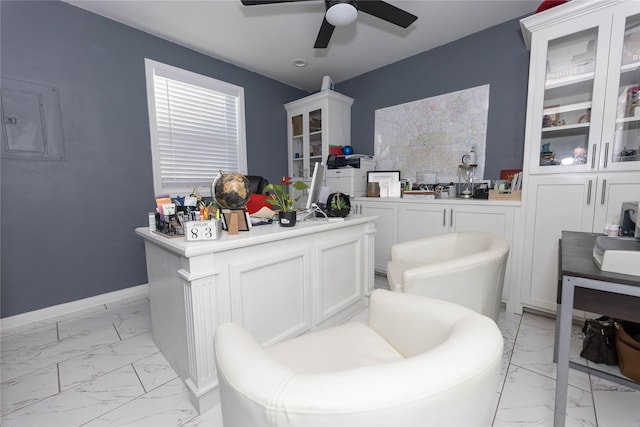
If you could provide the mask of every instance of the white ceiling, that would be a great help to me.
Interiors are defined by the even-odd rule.
[[[254,6],[244,6],[238,0],[65,0],[68,3],[227,62],[310,92],[319,91],[323,75],[329,75],[337,83],[400,60],[445,44],[511,19],[533,12],[541,0],[451,0],[447,1],[415,0],[389,0],[388,2],[418,16],[418,20],[406,30],[361,12],[356,22],[346,27],[337,27],[327,49],[314,49],[313,45],[323,19],[325,1],[317,0]],[[292,65],[294,59],[303,59],[309,63],[306,68],[297,68]]]

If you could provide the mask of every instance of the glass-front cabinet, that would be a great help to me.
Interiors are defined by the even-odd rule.
[[[609,103],[610,111],[605,111],[605,123],[612,123],[611,127],[605,127],[603,131],[603,141],[612,141],[611,152],[605,155],[601,164],[601,168],[626,169],[627,164],[632,169],[640,169],[640,6],[639,2],[633,2],[636,14],[628,16],[617,16],[614,22],[612,42],[616,42],[617,49],[612,49],[610,72],[614,78],[611,90],[608,94],[609,98],[614,98],[615,102]]]
[[[350,135],[351,131],[350,120],[353,99],[333,91],[323,91],[286,104],[288,127],[288,159],[289,175],[296,179],[307,181],[311,178],[316,162],[326,162],[332,146],[339,146],[350,145]]]
[[[292,134],[291,139],[292,168],[290,175],[295,178],[308,178],[312,172],[316,162],[322,162],[323,155],[322,138],[322,109],[318,109],[309,112],[295,115],[291,119]]]
[[[632,0],[619,4],[615,12],[604,9],[580,18],[536,31],[531,41],[532,60],[529,92],[530,106],[528,113],[528,149],[529,173],[537,174],[575,172],[633,170],[640,168],[640,110],[638,106],[640,90],[640,16],[638,3]]]
[[[605,227],[619,225],[622,203],[637,202],[640,194],[640,107],[637,102],[640,86],[640,2],[636,0],[574,0],[521,19],[524,40],[531,49],[524,152],[521,230],[518,234],[521,250],[520,267],[520,301],[522,306],[553,312],[557,306],[557,283],[558,241],[563,230],[602,233]]]

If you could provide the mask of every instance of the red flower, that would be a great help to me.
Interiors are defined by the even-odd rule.
[[[283,185],[289,185],[291,183],[292,177],[288,176],[286,176],[282,178],[281,183]]]

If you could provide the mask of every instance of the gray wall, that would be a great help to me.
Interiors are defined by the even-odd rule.
[[[67,160],[58,162],[1,160],[1,317],[5,317],[147,283],[143,241],[132,232],[137,227],[146,225],[148,211],[154,206],[144,67],[145,57],[207,75],[244,87],[245,91],[249,172],[276,181],[286,170],[286,114],[282,104],[306,95],[304,92],[256,74],[159,39],[60,2],[19,2],[0,0],[0,69],[2,76],[53,86],[59,89]],[[373,154],[374,110],[376,109],[485,84],[491,84],[485,177],[496,178],[500,169],[522,166],[528,59],[516,19],[472,36],[336,85],[336,90],[355,98],[352,110],[352,143],[356,152]]]
[[[529,53],[525,47],[519,27],[519,20],[515,19],[468,37],[365,74],[336,85],[336,90],[355,99],[352,109],[352,144],[356,153],[373,154],[374,144],[375,110],[391,106],[486,84],[490,84],[490,97],[486,146],[485,179],[498,179],[501,169],[521,168],[523,159],[525,116],[527,94]]]
[[[133,233],[134,228],[147,225],[147,214],[154,206],[144,63],[146,57],[245,87],[248,172],[276,180],[286,172],[286,112],[282,104],[306,95],[304,92],[254,73],[208,57],[61,2],[0,1],[1,76],[52,86],[59,90],[66,155],[65,161],[1,160],[1,316],[5,317],[147,283],[143,241]]]

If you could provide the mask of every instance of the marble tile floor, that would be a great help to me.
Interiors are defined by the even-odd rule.
[[[220,406],[199,416],[190,402],[187,390],[154,344],[150,331],[149,300],[144,298],[114,303],[53,320],[2,332],[0,347],[1,401],[0,424],[5,427],[18,426],[171,426],[223,426]],[[555,383],[555,366],[552,361],[554,328],[554,319],[526,312],[521,316],[501,312],[499,322],[505,341],[503,364],[496,399],[494,426],[552,426]],[[566,426],[640,427],[640,392],[587,374],[571,370]],[[572,357],[577,359],[581,343],[579,328],[575,327],[572,345]],[[366,309],[349,321],[367,321]],[[376,286],[384,288],[386,279],[376,276]]]

